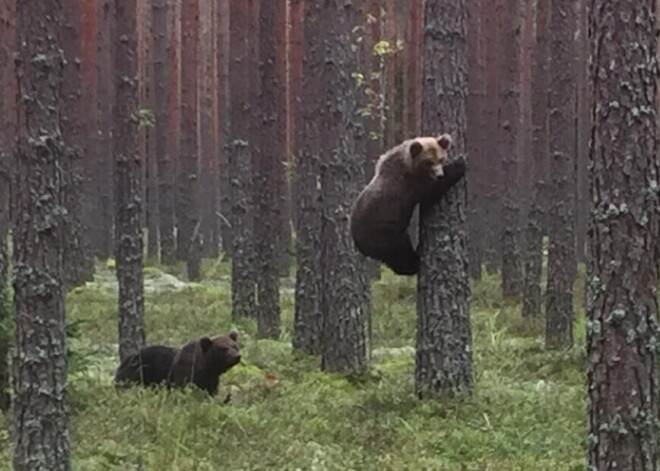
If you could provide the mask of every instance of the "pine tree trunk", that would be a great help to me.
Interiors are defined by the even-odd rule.
[[[251,124],[252,117],[253,81],[246,79],[245,73],[254,59],[250,54],[249,36],[255,32],[250,30],[251,16],[255,0],[247,0],[243,2],[230,2],[230,48],[229,86],[230,98],[230,147],[228,168],[230,181],[230,220],[232,228],[232,302],[234,319],[245,317],[256,317],[256,289],[254,224],[252,147],[257,143]]]
[[[659,334],[657,289],[659,280],[657,257],[660,250],[659,230],[660,206],[657,194],[660,175],[659,146],[657,121],[658,105],[657,21],[654,0],[622,0],[615,5],[601,0],[591,0],[589,25],[592,61],[590,73],[593,89],[590,191],[591,215],[588,242],[590,250],[587,289],[587,349],[589,361],[589,426],[588,453],[590,469],[600,470],[611,469],[650,471],[658,469],[658,398],[660,394],[657,343]],[[624,10],[628,15],[615,13]]]
[[[279,54],[284,36],[286,0],[260,0],[259,52],[260,56],[259,73],[261,81],[261,90],[258,109],[261,115],[257,121],[260,125],[259,145],[254,156],[258,168],[255,189],[257,221],[255,225],[258,297],[257,321],[258,327],[258,337],[279,339],[280,331],[279,274],[277,246],[281,232],[279,200],[279,188],[281,184],[281,175],[278,171],[285,152],[285,128],[281,122],[281,110],[285,105],[284,83],[278,75],[279,61],[284,60]]]
[[[418,276],[415,390],[419,398],[425,399],[471,390],[473,386],[472,359],[472,343],[468,301],[469,287],[467,272],[466,229],[465,225],[466,181],[462,180],[438,203],[420,207],[420,271]],[[449,132],[456,142],[452,154],[466,156],[467,50],[466,41],[467,9],[465,0],[425,0],[424,77],[422,120],[422,131],[425,136]]]
[[[18,151],[13,165],[14,177],[13,193],[16,201],[14,235],[14,284],[16,315],[16,348],[14,382],[14,409],[15,427],[14,470],[70,470],[69,407],[66,392],[67,359],[63,267],[65,226],[62,191],[62,172],[66,151],[61,132],[63,62],[60,22],[63,16],[63,4],[55,0],[20,0],[17,4],[19,44],[18,80],[21,100],[18,117]]]
[[[320,94],[325,103],[316,119],[321,123],[319,150],[323,151],[323,165],[321,169],[321,185],[323,196],[323,217],[321,227],[322,260],[321,309],[323,322],[322,339],[322,370],[330,372],[357,373],[366,369],[367,355],[366,323],[368,312],[368,304],[365,299],[368,287],[365,259],[355,249],[348,225],[350,211],[353,203],[364,186],[365,159],[356,152],[355,135],[361,131],[357,111],[357,96],[356,85],[352,74],[358,70],[357,35],[354,28],[359,24],[362,12],[358,2],[349,3],[339,0],[330,0],[319,6],[310,6],[311,15],[319,18],[316,33],[322,41],[329,43],[332,37],[332,48],[325,51],[325,66],[320,79]]]
[[[177,249],[179,260],[186,260],[189,281],[199,281],[199,263],[202,255],[197,252],[201,249],[202,239],[199,216],[199,175],[198,118],[198,89],[199,11],[199,0],[183,0],[181,19],[181,48],[182,52],[181,75],[181,104],[182,112],[181,119],[179,172],[178,176]]]
[[[0,411],[7,411],[10,406],[10,374],[9,370],[10,330],[11,325],[9,272],[10,268],[10,259],[8,239],[11,221],[10,198],[12,164],[15,148],[15,123],[16,77],[15,62],[10,59],[11,51],[15,50],[16,40],[15,20],[16,16],[14,0],[0,4],[0,40],[4,47],[0,47],[0,109],[4,111],[0,117]]]
[[[548,128],[548,87],[549,35],[550,1],[536,3],[536,36],[534,44],[534,59],[532,67],[532,97],[533,181],[533,192],[532,203],[527,221],[526,232],[525,276],[522,313],[526,317],[540,316],[543,301],[541,283],[543,260],[543,239],[546,216],[547,172],[549,153]]]
[[[62,133],[66,148],[63,172],[65,178],[63,182],[64,202],[67,212],[65,220],[64,275],[67,287],[75,287],[93,279],[94,266],[86,241],[86,229],[81,219],[83,208],[82,204],[83,172],[82,164],[83,132],[82,121],[83,111],[81,97],[82,84],[81,77],[81,41],[80,30],[82,22],[82,11],[80,2],[76,0],[63,0],[63,8],[62,43],[64,48],[65,62],[62,89]]]
[[[575,176],[575,95],[574,64],[575,2],[571,0],[551,0],[552,10],[549,30],[551,34],[550,41],[550,83],[548,105],[551,111],[549,121],[549,142],[551,161],[550,167],[551,181],[549,216],[549,239],[548,274],[546,298],[546,346],[551,348],[572,346],[573,341],[573,286],[576,268],[574,224],[575,198],[576,181]]]
[[[499,147],[503,173],[502,191],[503,197],[501,242],[502,246],[502,288],[504,297],[509,299],[518,297],[522,292],[522,272],[520,246],[520,209],[518,197],[519,179],[518,181],[520,125],[521,110],[520,105],[520,91],[522,8],[520,0],[498,0],[500,4],[497,16],[499,24],[499,43],[502,65],[500,87],[500,136]]]
[[[157,160],[157,175],[153,175],[158,181],[158,227],[160,246],[160,259],[163,264],[170,264],[174,262],[175,258],[174,227],[174,199],[172,183],[173,173],[173,159],[168,147],[167,106],[169,80],[172,73],[168,58],[168,47],[172,47],[168,37],[168,14],[171,14],[168,5],[168,0],[152,0],[152,39],[154,90],[155,97],[154,104],[154,117],[155,121],[153,130],[155,151]]]
[[[114,13],[116,20],[114,35],[114,68],[115,72],[114,127],[114,157],[115,211],[116,269],[119,288],[118,308],[119,330],[119,356],[121,361],[143,348],[145,343],[143,268],[143,243],[141,227],[142,162],[138,147],[138,122],[134,119],[138,112],[137,67],[137,9],[136,0],[116,0]]]
[[[308,354],[321,354],[321,339],[323,324],[321,309],[321,231],[322,209],[320,171],[321,121],[319,117],[323,104],[321,82],[324,71],[325,58],[322,38],[318,33],[322,19],[318,6],[308,0],[298,9],[293,9],[292,25],[300,24],[303,29],[304,44],[300,44],[302,51],[292,50],[292,70],[296,62],[295,55],[300,52],[301,73],[292,76],[292,87],[296,86],[294,79],[300,77],[300,103],[295,122],[295,135],[296,143],[294,192],[296,204],[296,244],[297,260],[295,295],[293,348]]]
[[[99,2],[98,21],[98,57],[98,81],[97,108],[98,118],[96,160],[94,164],[93,184],[96,189],[97,201],[95,228],[97,233],[94,242],[96,255],[102,259],[107,259],[114,253],[115,245],[113,227],[116,223],[113,216],[114,197],[112,184],[112,180],[107,177],[113,173],[113,159],[112,154],[113,144],[113,116],[112,105],[115,92],[113,84],[113,61],[112,38],[116,20],[114,14],[116,0],[103,0]]]

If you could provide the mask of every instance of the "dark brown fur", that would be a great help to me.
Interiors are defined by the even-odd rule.
[[[198,340],[189,342],[183,346],[174,359],[170,371],[168,383],[170,387],[183,387],[190,384],[194,384],[212,395],[217,394],[219,383],[219,377],[241,361],[241,357],[238,342],[238,336],[236,332],[230,332],[229,334],[213,338],[203,337]]]
[[[400,275],[415,275],[419,269],[419,257],[412,245],[407,230],[414,209],[417,204],[436,202],[455,184],[465,175],[466,163],[462,157],[447,165],[447,151],[451,145],[451,139],[447,134],[437,138],[418,138],[405,141],[382,155],[377,163],[375,176],[358,197],[352,209],[350,220],[350,228],[355,245],[359,252],[368,257],[380,260],[396,273]]]
[[[150,387],[157,386],[166,382],[173,361],[179,350],[180,349],[159,345],[153,345],[143,349],[138,353],[130,356],[123,361],[119,366],[115,375],[115,382],[117,386],[124,387],[139,384]]]

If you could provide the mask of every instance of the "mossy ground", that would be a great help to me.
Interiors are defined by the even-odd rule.
[[[116,296],[112,288],[113,273],[102,271],[96,283],[71,292],[66,303],[72,333],[69,387],[72,410],[72,438],[75,470],[398,470],[517,470],[556,471],[585,469],[586,407],[583,342],[583,312],[577,313],[575,349],[548,353],[543,348],[542,325],[522,321],[519,306],[502,303],[497,277],[487,276],[473,286],[472,309],[476,387],[474,395],[441,403],[419,402],[413,395],[415,312],[415,280],[397,277],[388,272],[373,287],[374,352],[372,373],[357,381],[319,372],[319,359],[293,355],[290,346],[293,300],[292,280],[283,280],[282,299],[284,333],[279,341],[256,341],[254,324],[248,320],[237,325],[231,322],[229,269],[226,263],[204,262],[205,281],[198,285],[179,285],[153,267],[145,270],[147,280],[146,311],[149,343],[178,344],[205,333],[225,332],[236,327],[244,347],[244,362],[224,376],[219,397],[211,400],[194,391],[164,393],[135,389],[118,394],[111,384],[116,363]],[[0,417],[0,469],[11,469],[11,447],[6,418]],[[170,274],[181,275],[181,266],[162,268]],[[223,406],[220,401],[231,390],[232,402]]]

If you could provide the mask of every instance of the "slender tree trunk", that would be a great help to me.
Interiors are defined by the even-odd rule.
[[[113,85],[113,49],[111,40],[116,20],[114,16],[115,0],[103,0],[99,3],[98,38],[98,79],[97,108],[98,118],[96,160],[94,167],[93,183],[98,196],[96,212],[97,216],[96,226],[98,233],[95,239],[95,251],[98,258],[107,259],[113,254],[115,246],[113,227],[115,223],[113,215],[114,197],[112,185],[112,180],[107,177],[113,173],[113,159],[112,155],[113,143],[112,129],[113,123],[112,103],[115,92]]]
[[[151,0],[152,14],[152,37],[154,92],[155,96],[154,105],[154,115],[155,121],[153,130],[155,151],[157,162],[157,171],[158,191],[158,228],[160,244],[160,259],[163,264],[172,264],[175,258],[174,227],[174,201],[172,183],[173,164],[168,143],[167,112],[168,86],[172,73],[168,59],[168,48],[172,47],[168,35],[168,0]]]
[[[576,107],[577,132],[576,141],[576,168],[577,172],[576,195],[576,259],[583,264],[586,260],[587,246],[586,248],[587,227],[589,215],[588,176],[588,160],[590,129],[591,125],[589,110],[591,97],[588,82],[588,73],[589,51],[587,0],[578,0],[578,33],[575,45],[576,85],[577,102]]]
[[[307,0],[299,11],[300,17],[294,15],[291,23],[302,22],[303,30],[301,44],[303,48],[299,118],[295,123],[296,136],[295,187],[297,219],[296,227],[297,257],[293,345],[294,349],[310,354],[321,354],[322,350],[321,339],[323,324],[321,309],[322,282],[321,277],[321,241],[322,199],[320,173],[321,120],[320,115],[324,102],[321,96],[325,59],[322,37],[318,34],[322,19],[319,5],[314,2]],[[291,54],[295,58],[295,48]]]
[[[81,69],[81,40],[82,10],[80,2],[76,0],[63,0],[63,10],[62,41],[65,56],[64,77],[62,84],[62,133],[66,148],[63,173],[66,178],[62,183],[66,210],[65,227],[65,240],[64,276],[67,287],[75,287],[93,279],[94,267],[86,242],[85,233],[86,229],[82,221],[82,190],[83,186],[82,149],[84,144],[82,120],[83,112],[81,97],[82,92]]]
[[[422,207],[420,211],[420,271],[418,276],[416,365],[415,374],[415,389],[419,398],[431,398],[471,390],[473,386],[472,359],[472,342],[468,300],[469,294],[465,224],[466,183],[463,179],[439,203]],[[466,152],[467,52],[466,37],[467,9],[465,0],[425,0],[424,76],[422,129],[425,136],[448,131],[455,139],[455,154],[464,156]]]
[[[482,0],[474,0],[468,3],[467,47],[468,61],[468,94],[466,106],[467,120],[467,152],[471,165],[476,171],[472,173],[468,182],[469,211],[467,215],[468,227],[468,267],[471,278],[478,281],[481,277],[482,261],[483,233],[485,229],[483,222],[485,214],[482,203],[484,189],[482,183],[483,172],[481,163],[485,161],[482,157],[481,137],[486,123],[483,118],[485,97],[485,81],[484,72],[481,67],[482,8]]]
[[[536,9],[536,36],[534,44],[534,59],[532,67],[532,100],[533,178],[534,182],[532,203],[527,221],[526,232],[525,278],[523,298],[523,317],[540,316],[543,297],[541,283],[543,260],[543,250],[542,246],[546,216],[547,176],[546,170],[548,166],[549,152],[548,129],[548,92],[549,82],[548,78],[549,46],[548,36],[549,32],[550,6],[550,1],[538,1]]]
[[[589,25],[593,60],[590,71],[594,100],[591,111],[593,119],[590,158],[590,190],[591,214],[588,243],[590,250],[587,288],[588,307],[587,349],[589,360],[589,426],[588,453],[590,470],[622,469],[636,471],[658,470],[658,398],[660,394],[657,343],[658,335],[658,273],[657,256],[660,251],[659,229],[660,207],[657,194],[660,169],[657,117],[658,103],[657,21],[654,0],[623,0],[614,4],[600,0],[591,0]]]
[[[121,361],[143,348],[145,343],[143,269],[143,241],[140,221],[141,211],[142,180],[141,175],[141,156],[138,149],[138,123],[135,118],[138,112],[137,78],[137,0],[116,0],[114,13],[117,21],[114,38],[115,101],[114,110],[114,138],[115,212],[116,268],[119,290],[119,356]]]
[[[354,29],[360,21],[361,13],[358,3],[348,4],[340,0],[330,0],[319,6],[309,7],[312,15],[320,18],[316,32],[323,42],[333,39],[333,48],[325,51],[325,66],[320,79],[320,95],[325,98],[325,105],[316,118],[321,124],[319,149],[323,152],[323,166],[321,172],[321,186],[323,194],[323,217],[321,227],[322,286],[321,309],[323,322],[322,339],[322,370],[330,372],[356,373],[365,369],[367,360],[366,321],[368,312],[365,298],[368,282],[364,258],[355,249],[348,223],[351,207],[364,185],[364,174],[365,162],[355,151],[355,135],[361,131],[357,113],[357,93],[352,73],[358,70],[357,40]]]
[[[15,150],[16,126],[15,122],[16,112],[16,79],[15,62],[10,59],[16,47],[16,6],[14,0],[0,4],[0,40],[3,47],[0,47],[0,109],[4,111],[0,117],[0,411],[8,411],[10,406],[10,396],[9,392],[10,378],[8,359],[10,347],[10,329],[11,325],[9,272],[10,268],[10,258],[8,240],[11,221],[11,203],[10,198],[12,163]]]
[[[182,36],[181,50],[186,52],[182,54],[181,83],[181,105],[182,109],[180,139],[180,152],[178,182],[178,226],[177,249],[179,259],[187,261],[188,278],[192,281],[198,281],[200,277],[200,254],[202,238],[199,216],[199,161],[198,130],[198,90],[199,12],[199,0],[183,0],[181,20]]]
[[[573,55],[574,51],[575,13],[573,0],[552,0],[552,9],[550,27],[551,36],[549,69],[551,84],[548,105],[551,111],[549,121],[549,137],[551,161],[551,201],[550,209],[548,274],[546,300],[546,346],[551,347],[563,347],[573,345],[573,289],[576,267],[574,230],[575,190],[575,88]]]
[[[254,248],[253,171],[251,146],[255,145],[256,137],[250,124],[252,119],[253,81],[246,79],[244,71],[248,69],[251,62],[249,38],[251,16],[255,0],[247,0],[243,2],[230,2],[230,63],[229,72],[230,112],[230,132],[229,175],[231,183],[230,188],[230,221],[233,229],[232,234],[232,302],[234,318],[254,317],[256,313],[256,281]]]
[[[229,222],[231,206],[230,201],[229,154],[229,48],[230,41],[229,32],[230,19],[229,8],[229,0],[219,0],[217,5],[218,23],[217,39],[218,97],[218,121],[219,125],[217,150],[219,157],[219,213],[221,241],[223,252],[232,256],[232,228]]]
[[[522,291],[522,272],[520,252],[520,208],[518,199],[519,145],[521,120],[520,91],[522,8],[520,0],[498,0],[500,4],[498,16],[500,34],[499,43],[502,64],[500,88],[500,135],[499,146],[503,172],[502,243],[502,290],[505,298],[516,298]]]
[[[200,230],[203,237],[203,256],[215,258],[219,255],[218,225],[219,219],[216,213],[218,209],[217,204],[218,170],[215,143],[213,81],[213,66],[215,51],[215,39],[213,33],[213,0],[200,0],[200,6],[201,10],[200,23],[201,32],[199,46],[200,51],[199,66],[199,86],[200,94],[199,101],[201,105],[199,110],[200,120],[200,161],[202,170],[199,175],[199,192],[202,197],[199,201],[200,213]]]
[[[285,150],[285,128],[281,122],[281,111],[285,106],[284,83],[278,73],[278,62],[285,59],[279,55],[285,31],[286,0],[260,0],[259,52],[260,56],[259,73],[261,81],[261,90],[258,109],[262,115],[258,121],[261,128],[258,147],[254,156],[258,168],[255,189],[257,220],[255,225],[258,297],[258,309],[257,313],[258,335],[263,338],[278,338],[280,334],[279,271],[277,252],[278,236],[282,237],[279,219],[279,190],[282,175],[279,171]]]
[[[63,14],[63,4],[55,0],[20,0],[17,4],[19,55],[17,74],[21,99],[18,116],[18,150],[14,166],[14,192],[16,213],[14,219],[14,285],[16,316],[16,349],[14,379],[14,411],[15,425],[14,470],[70,470],[69,408],[66,391],[67,357],[65,325],[65,302],[62,264],[64,253],[64,200],[62,196],[62,172],[66,151],[61,132],[63,61],[60,24]]]

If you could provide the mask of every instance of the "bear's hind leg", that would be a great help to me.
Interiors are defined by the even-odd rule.
[[[386,264],[396,275],[408,276],[416,275],[419,270],[419,258],[413,247],[407,234],[403,234],[388,250],[384,255],[382,262]]]

